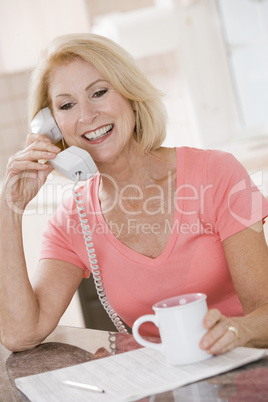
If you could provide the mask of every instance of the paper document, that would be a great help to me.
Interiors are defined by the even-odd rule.
[[[177,388],[184,385],[225,372],[253,361],[260,359],[265,356],[265,350],[249,348],[237,348],[223,355],[212,357],[204,361],[190,365],[178,366],[171,366],[167,364],[163,355],[158,351],[147,348],[143,348],[65,368],[26,377],[17,378],[15,381],[18,388],[33,402],[63,401],[69,402],[77,401],[108,402],[135,401],[141,398]],[[104,389],[105,393],[96,393],[86,390],[70,388],[62,383],[67,380],[88,384]]]

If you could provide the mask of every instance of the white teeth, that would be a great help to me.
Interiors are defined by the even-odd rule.
[[[85,137],[90,140],[91,140],[95,139],[100,138],[108,133],[113,127],[113,126],[114,125],[110,124],[106,126],[96,130],[96,131],[85,134],[84,137]]]

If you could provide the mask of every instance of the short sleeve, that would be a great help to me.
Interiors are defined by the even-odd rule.
[[[79,221],[75,220],[70,212],[73,208],[66,208],[66,204],[58,207],[54,215],[48,224],[43,236],[40,255],[40,259],[57,259],[71,263],[77,266],[85,271],[84,276],[88,277],[90,272],[79,256],[79,251],[81,247],[85,247],[84,243],[74,237],[73,230],[70,230],[70,225],[79,224]]]
[[[248,173],[241,163],[232,155],[228,153],[219,151],[211,151],[208,162],[208,182],[212,184],[212,210],[214,215],[215,229],[222,241],[234,234],[246,228],[268,216],[268,202],[251,179]]]

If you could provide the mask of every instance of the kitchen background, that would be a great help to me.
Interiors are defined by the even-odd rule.
[[[233,153],[245,166],[265,195],[268,195],[268,0],[75,0],[8,0],[0,0],[0,182],[3,178],[8,158],[24,146],[26,136],[29,130],[27,119],[27,97],[29,73],[36,62],[39,53],[55,36],[73,32],[94,32],[107,36],[116,41],[132,54],[149,79],[163,92],[169,118],[168,133],[165,146],[191,146],[222,149]],[[57,174],[52,173],[45,187],[30,205],[24,217],[24,243],[30,278],[37,263],[42,233],[47,221],[63,197],[70,195],[72,184]],[[77,293],[62,319],[61,324],[79,326],[85,325],[79,298]]]

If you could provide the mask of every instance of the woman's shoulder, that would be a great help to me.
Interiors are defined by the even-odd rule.
[[[245,169],[242,165],[231,153],[224,151],[212,149],[203,149],[191,147],[182,147],[176,148],[177,158],[177,171],[182,174],[185,180],[197,181],[202,180],[216,181],[224,179],[228,180],[229,176],[236,176],[240,177],[246,175]]]
[[[213,165],[215,164],[218,165],[226,164],[227,160],[230,163],[239,163],[235,157],[231,153],[224,151],[216,149],[206,149],[191,147],[182,147],[177,147],[176,149],[177,159],[183,158],[184,162],[192,163],[195,165],[199,163]]]
[[[214,163],[219,164],[224,163],[225,160],[236,160],[233,155],[227,152],[219,150],[211,149],[205,149],[193,147],[182,146],[182,147],[162,147],[149,153],[156,158],[160,162],[165,162],[171,168],[176,168],[189,165],[193,167],[200,165],[204,166],[208,163]]]
[[[211,155],[219,156],[220,157],[226,155],[230,155],[230,153],[216,149],[206,149],[194,147],[184,146],[180,147],[175,148],[177,155],[183,154],[188,157],[192,157],[194,158],[198,157],[203,158],[207,158]]]

